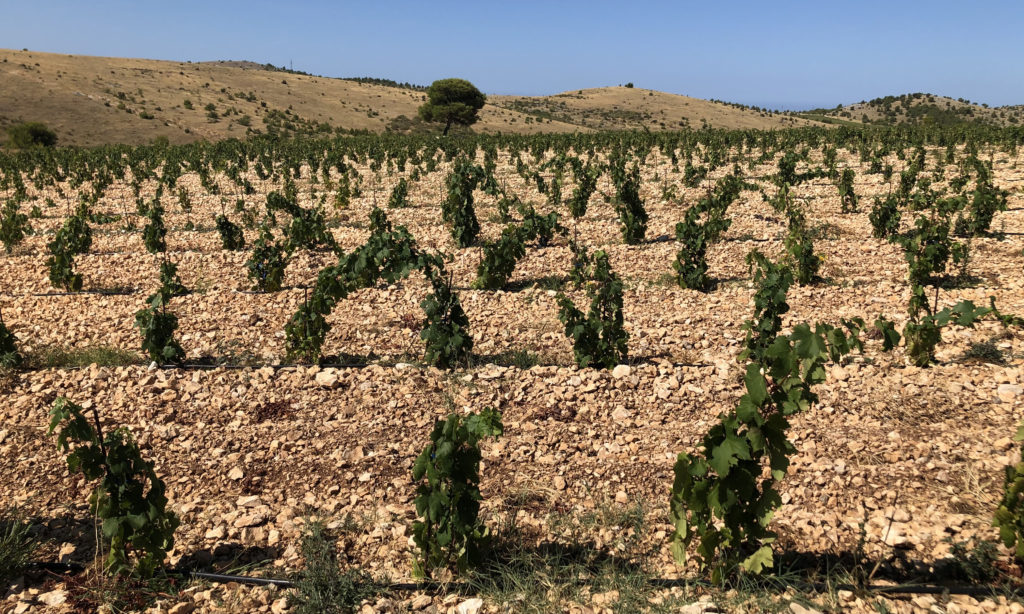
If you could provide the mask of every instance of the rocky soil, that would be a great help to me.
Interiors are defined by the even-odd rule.
[[[211,218],[223,206],[190,175],[181,180],[194,193],[191,215],[168,205],[169,251],[190,294],[171,301],[180,323],[177,337],[191,359],[227,358],[229,367],[165,369],[144,365],[24,371],[13,375],[0,387],[0,503],[19,507],[42,524],[43,559],[88,563],[94,552],[85,481],[69,472],[46,429],[48,409],[59,394],[99,410],[104,425],[128,426],[167,484],[171,506],[182,518],[170,562],[220,566],[266,560],[257,573],[282,577],[300,567],[299,538],[308,517],[353,525],[345,539],[347,559],[371,573],[402,582],[410,579],[413,460],[426,443],[432,424],[450,409],[472,412],[491,405],[504,413],[505,435],[485,448],[482,472],[485,518],[495,528],[511,522],[554,540],[551,519],[641,504],[645,512],[644,542],[654,547],[658,575],[672,579],[695,571],[675,566],[667,549],[667,506],[675,455],[695,449],[705,431],[742,395],[741,325],[751,315],[753,290],[743,257],[753,247],[778,257],[786,221],[751,190],[728,210],[734,224],[708,257],[718,288],[707,295],[673,285],[674,225],[704,190],[678,187],[679,200],[662,201],[661,183],[679,181],[665,159],[652,154],[646,166],[643,196],[651,216],[647,244],[624,246],[612,207],[596,194],[577,234],[591,247],[607,249],[614,270],[626,281],[625,314],[631,361],[611,371],[577,368],[557,317],[555,290],[567,273],[571,254],[564,239],[545,249],[531,248],[504,292],[469,291],[481,250],[456,250],[439,218],[443,168],[412,186],[410,208],[387,211],[394,223],[406,225],[421,245],[454,253],[453,269],[474,338],[474,365],[448,372],[420,366],[423,278],[359,291],[337,306],[324,354],[342,357],[331,367],[284,365],[284,326],[330,253],[301,253],[289,267],[284,291],[253,294],[243,266],[248,252],[222,252]],[[830,366],[817,405],[794,419],[790,436],[797,448],[773,525],[781,536],[777,550],[826,558],[862,549],[871,560],[899,561],[919,571],[940,567],[955,543],[996,539],[990,516],[1001,493],[1003,466],[1020,458],[1012,436],[1024,415],[1024,333],[987,320],[973,329],[946,329],[934,367],[908,367],[902,348],[883,354],[880,340],[868,338],[864,353]],[[39,233],[0,262],[0,309],[24,350],[107,346],[139,352],[134,315],[158,284],[158,260],[145,252],[139,232],[121,232],[123,221],[96,227],[92,253],[75,258],[87,289],[119,289],[127,294],[58,294],[47,283],[45,244],[62,219],[63,201],[47,209],[44,194],[33,195],[48,217],[32,222]],[[889,187],[849,157],[857,172],[861,212],[841,215],[837,190],[825,179],[797,187],[819,236],[814,249],[825,257],[823,283],[791,289],[785,325],[887,315],[902,329],[909,292],[900,248],[872,237],[866,211]],[[940,290],[939,306],[967,299],[984,305],[992,295],[1003,312],[1024,314],[1024,159],[995,155],[996,185],[1011,190],[1008,209],[992,225],[1006,237],[971,240],[970,285]],[[284,612],[289,608],[280,591],[235,585],[195,585],[153,606],[164,612]],[[895,612],[1024,611],[1020,604],[942,595],[885,599],[844,594],[790,607],[871,611],[878,600]],[[373,173],[364,167],[364,194],[346,210],[332,213],[334,235],[347,250],[363,242],[372,203],[384,203],[397,176],[383,176],[375,191]],[[474,602],[467,596],[398,593],[364,606],[364,611],[498,612],[500,604]],[[75,586],[52,582],[8,590],[0,612],[73,611]],[[488,238],[499,235],[493,198],[478,193],[478,213]],[[118,186],[100,204],[112,214],[135,209],[126,186]],[[988,342],[1004,356],[1002,365],[966,358],[971,345]],[[545,199],[504,165],[498,174],[525,199]],[[615,543],[622,527],[606,523],[587,537],[597,549]],[[588,603],[566,604],[566,612],[614,610],[614,600],[597,595]],[[523,350],[536,354],[539,364],[526,370],[511,365],[508,357]],[[271,187],[252,177],[262,193],[245,199],[254,206]],[[750,171],[765,185],[773,164]],[[706,601],[689,605],[691,613],[710,609]],[[651,593],[666,599],[680,588]],[[613,192],[604,176],[598,190]]]

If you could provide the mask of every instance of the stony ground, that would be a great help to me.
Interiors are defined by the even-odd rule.
[[[743,259],[750,249],[778,256],[786,221],[748,190],[728,211],[735,223],[709,254],[711,273],[721,284],[709,295],[680,289],[672,283],[673,227],[703,190],[678,188],[678,201],[662,201],[662,182],[676,183],[667,161],[652,155],[645,167],[644,198],[651,214],[648,244],[622,246],[613,209],[596,194],[577,234],[593,248],[607,249],[614,270],[626,281],[625,320],[630,336],[631,364],[609,371],[576,368],[556,314],[555,289],[567,272],[571,253],[562,238],[546,249],[531,248],[505,292],[469,291],[480,250],[456,250],[440,220],[442,170],[413,185],[410,208],[388,211],[393,222],[407,225],[421,245],[454,253],[453,267],[474,338],[474,365],[449,372],[421,366],[420,307],[428,285],[420,278],[358,292],[338,305],[325,352],[355,366],[320,367],[284,365],[284,325],[329,254],[303,253],[289,266],[286,290],[271,294],[248,294],[244,252],[222,252],[211,219],[223,206],[186,175],[195,206],[190,216],[168,205],[169,249],[190,294],[171,301],[180,323],[178,338],[191,358],[226,357],[233,366],[210,369],[164,369],[143,365],[21,371],[0,388],[0,502],[19,507],[41,522],[45,559],[89,563],[94,552],[85,481],[69,473],[46,430],[48,409],[59,394],[98,407],[105,425],[128,425],[166,483],[172,507],[183,519],[170,561],[217,567],[264,561],[257,574],[283,576],[301,566],[298,546],[303,524],[313,514],[348,528],[347,557],[368,571],[400,582],[410,579],[413,459],[427,442],[430,427],[451,408],[464,412],[492,406],[504,412],[505,436],[485,446],[482,487],[485,517],[492,526],[518,525],[540,539],[563,539],[552,521],[643,505],[643,536],[661,577],[676,578],[693,571],[675,567],[667,549],[667,503],[676,453],[694,449],[704,433],[743,393],[739,352],[753,292]],[[986,321],[974,329],[945,330],[936,365],[926,370],[907,365],[902,348],[884,354],[877,338],[843,365],[830,365],[817,405],[794,419],[790,436],[799,450],[781,487],[784,503],[774,519],[780,550],[825,560],[856,552],[926,574],[949,556],[951,541],[995,540],[990,520],[1002,486],[1001,468],[1020,455],[1010,438],[1024,415],[1024,334]],[[133,316],[157,285],[157,258],[144,252],[140,232],[121,232],[123,221],[96,228],[92,253],[75,258],[87,289],[124,289],[126,295],[55,294],[46,277],[46,234],[60,225],[63,201],[48,209],[46,217],[32,222],[38,232],[12,255],[0,257],[0,309],[27,353],[50,347],[108,346],[138,352],[140,341]],[[841,215],[836,187],[822,179],[797,188],[820,235],[814,248],[826,258],[823,283],[791,289],[786,325],[886,314],[902,328],[909,294],[903,257],[897,246],[870,237],[870,198],[889,190],[878,175],[870,175],[857,173],[862,212]],[[992,295],[1004,312],[1024,314],[1024,160],[995,154],[996,184],[1011,191],[1008,211],[997,215],[993,227],[1006,236],[972,240],[971,285],[940,291],[940,306],[967,298],[984,305]],[[286,611],[286,601],[276,591],[229,585],[197,585],[157,603],[161,611]],[[1024,611],[1018,604],[961,597],[921,596],[891,600],[847,594],[820,598],[806,607],[872,611],[880,601],[892,611]],[[361,244],[372,203],[384,203],[397,175],[379,180],[365,168],[364,194],[345,211],[335,212],[333,233],[346,250]],[[0,613],[70,609],[78,592],[54,582],[9,591]],[[468,597],[398,593],[365,607],[382,611],[474,610]],[[614,547],[624,530],[612,516],[585,537],[592,548]],[[965,358],[972,343],[992,342],[1006,358],[1002,365]],[[478,193],[478,213],[487,237],[498,236],[493,199]],[[112,190],[102,204],[111,214],[134,209],[127,188]],[[523,197],[543,204],[543,197],[504,166],[498,174]],[[565,611],[593,612],[614,608],[614,599],[598,595]],[[523,349],[537,355],[540,364],[524,371],[508,359]],[[696,602],[673,588],[654,597]],[[762,183],[775,166],[768,164],[749,172]],[[501,604],[483,603],[483,611],[499,611]],[[613,192],[604,176],[598,190]]]

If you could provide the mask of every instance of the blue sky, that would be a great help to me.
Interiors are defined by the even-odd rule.
[[[228,59],[268,62],[326,76],[374,76],[422,84],[452,76],[469,79],[486,93],[534,95],[632,82],[638,87],[777,108],[827,107],[885,95],[923,91],[998,105],[1024,103],[1024,4],[1021,0],[815,2],[776,0],[769,2],[615,2],[597,1],[411,2],[252,2],[112,0],[0,0],[0,47],[64,53],[196,61]]]

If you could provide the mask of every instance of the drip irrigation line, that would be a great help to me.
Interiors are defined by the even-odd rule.
[[[831,584],[819,582],[780,581],[779,584],[807,592],[828,593],[835,591],[849,591],[857,594],[870,593],[882,595],[925,594],[942,594],[971,596],[1024,595],[1024,586],[1014,588],[995,586],[952,584],[948,585],[934,584],[900,584],[884,585],[880,584],[866,585],[844,584]],[[665,579],[655,578],[648,581],[650,585],[662,588],[684,587],[697,585],[710,587],[711,585],[703,582],[684,579]]]
[[[152,366],[152,368],[168,371],[178,370],[187,371],[210,371],[218,369],[235,370],[271,368],[275,371],[289,369],[316,367],[321,368],[352,369],[359,369],[375,366],[387,368],[395,368],[399,364],[407,365],[403,369],[413,369],[422,370],[428,367],[409,363],[390,363],[370,362],[348,363],[325,363],[312,364],[301,363],[255,364],[239,364],[235,363],[213,364],[193,363],[175,364],[171,363]],[[709,363],[696,363],[676,362],[670,363],[672,367],[697,368],[712,368],[715,364]],[[22,369],[27,372],[54,369],[73,371],[85,369],[90,367],[86,366],[73,366],[27,369]],[[114,367],[128,367],[137,366],[146,367],[147,362],[132,362],[115,365],[107,365]],[[537,366],[544,367],[569,368],[573,365],[564,365],[550,364]],[[493,363],[483,363],[473,368],[479,368]],[[655,363],[636,363],[631,366]],[[498,365],[507,368],[514,368],[508,365]]]
[[[1024,595],[1024,587],[1006,588],[999,586],[915,584],[879,585],[830,584],[815,582],[786,582],[794,588],[821,593],[844,590],[853,592],[886,595],[942,594],[972,596]],[[297,584],[293,580],[175,569],[165,569],[167,575],[192,578],[221,583],[235,583],[257,586],[272,585],[281,588],[295,588]],[[391,591],[414,591],[474,594],[478,592],[469,582],[445,583],[430,581],[419,582],[391,583],[384,586]],[[80,573],[85,570],[85,566],[75,563],[34,562],[29,564],[29,568],[56,573]],[[697,580],[653,578],[648,581],[648,585],[657,588],[686,587],[703,584]]]
[[[289,286],[283,287],[279,290],[275,291],[249,290],[231,290],[229,291],[236,294],[255,295],[273,295],[283,291],[294,290],[307,290],[312,289],[312,286],[298,285],[294,286]]]
[[[72,296],[81,295],[123,296],[133,295],[139,292],[136,288],[129,290],[85,290],[74,292],[47,292],[19,294],[7,293],[0,295],[9,298],[22,298],[27,296],[34,297]]]
[[[85,290],[74,292],[44,292],[19,294],[11,293],[0,293],[0,297],[9,298],[40,297],[72,296],[81,295],[124,296],[136,295],[142,292],[138,289],[133,289],[129,290]],[[300,290],[311,289],[311,286],[288,286],[276,292],[245,290],[237,290],[231,289],[218,292],[248,295],[273,295],[283,291],[292,290]],[[176,297],[198,294],[195,290],[182,295],[176,295]],[[201,294],[210,294],[210,292],[204,292]]]
[[[353,369],[365,368],[374,366],[395,368],[398,364],[405,364],[407,368],[423,369],[427,368],[409,363],[389,363],[371,362],[347,363],[329,363],[325,362],[316,364],[294,363],[264,364],[235,364],[231,363],[219,364],[186,363],[182,364],[163,364],[156,367],[162,370],[211,370],[220,369],[233,370],[270,368],[274,370],[315,367],[322,368]],[[692,363],[681,362],[670,364],[674,367],[699,368],[710,368],[715,366],[711,363]],[[550,366],[562,368],[568,368],[572,365],[537,365],[543,367]],[[640,363],[629,366],[636,366],[655,363]],[[490,363],[476,365],[477,369]],[[512,368],[506,364],[504,368]]]
[[[156,366],[162,370],[179,370],[192,371],[213,370],[217,369],[236,370],[251,369],[255,370],[269,367],[274,370],[315,367],[322,368],[355,369],[373,366],[389,366],[376,363],[364,362],[362,363],[329,363],[307,364],[294,363],[276,364],[204,364],[200,363],[166,364]]]
[[[724,238],[720,240],[723,242],[729,242],[744,243],[748,242],[763,243],[778,241],[781,239],[764,238],[740,237],[735,238]]]
[[[292,580],[256,577],[193,571],[187,571],[167,570],[168,575],[179,575],[183,576],[187,575],[193,578],[211,581],[221,583],[235,582],[243,584],[258,586],[263,586],[272,585],[281,588],[294,588],[295,584]]]

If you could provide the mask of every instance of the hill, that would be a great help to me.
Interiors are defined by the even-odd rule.
[[[629,129],[674,130],[705,127],[739,129],[767,129],[814,125],[820,122],[806,118],[718,101],[712,101],[659,91],[620,86],[578,90],[547,96],[534,97],[520,96],[491,96],[488,101],[494,105],[531,116],[533,121],[569,123],[592,130],[624,130]]]
[[[990,107],[986,104],[979,104],[963,99],[957,99],[926,93],[912,93],[895,96],[887,96],[831,109],[818,109],[796,114],[801,117],[823,121],[849,122],[880,125],[929,124],[947,126],[959,124],[979,124],[1001,126],[1024,125],[1024,105]]]
[[[41,121],[57,131],[60,144],[88,146],[109,143],[144,143],[163,137],[173,143],[241,137],[254,132],[290,134],[348,131],[412,131],[430,129],[415,117],[425,95],[411,86],[380,79],[342,79],[303,74],[242,60],[193,63],[55,54],[32,51],[0,50],[0,128],[22,121]],[[488,133],[523,133],[585,131],[609,129],[678,129],[684,126],[726,128],[776,128],[812,124],[811,120],[678,95],[624,87],[608,87],[538,97],[491,96],[473,130]]]

